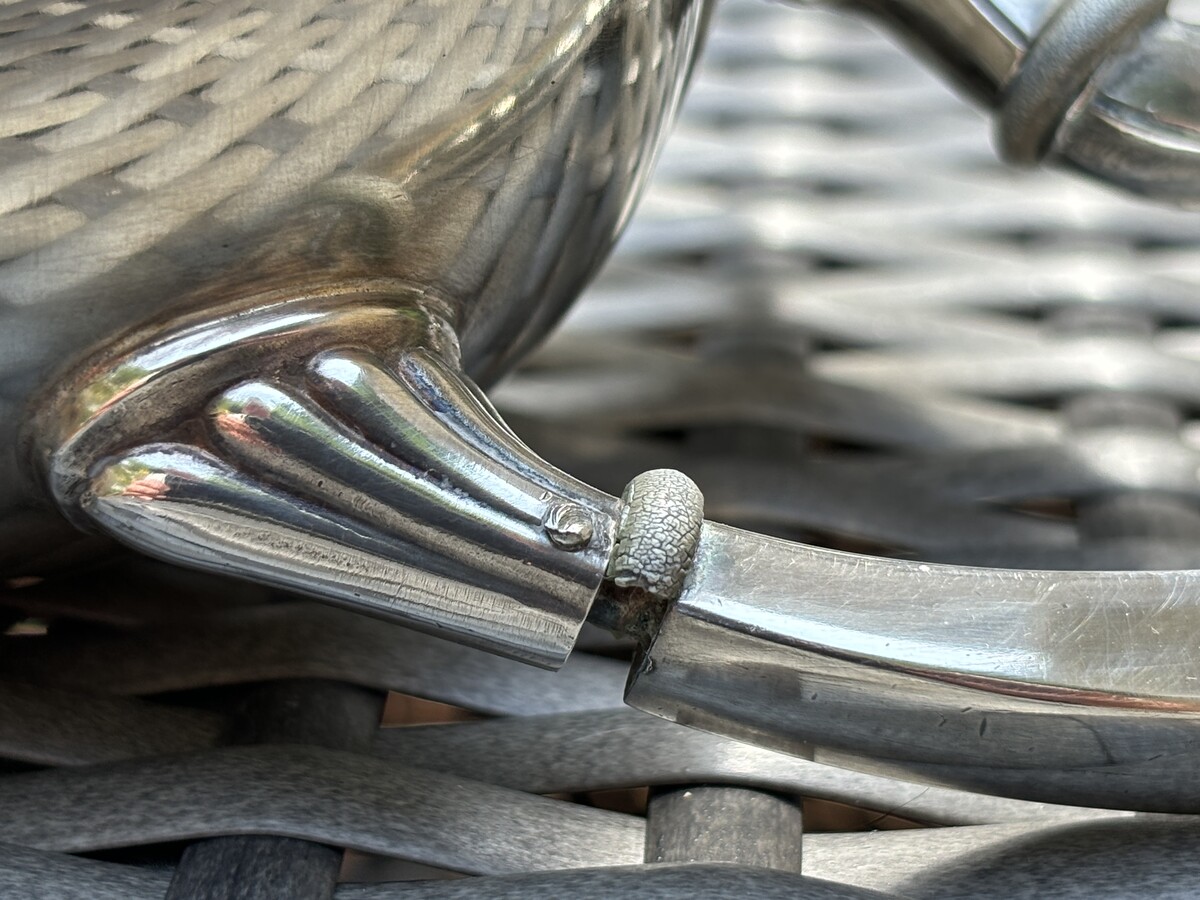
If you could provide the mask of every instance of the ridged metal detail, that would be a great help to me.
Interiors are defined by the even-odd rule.
[[[614,525],[615,500],[554,470],[521,444],[457,366],[457,346],[435,313],[428,313],[411,295],[393,302],[394,321],[365,337],[359,329],[374,317],[353,305],[332,316],[347,321],[332,328],[302,300],[155,335],[99,367],[133,376],[99,376],[88,366],[49,417],[64,439],[44,456],[49,477],[64,511],[118,539],[166,560],[274,585],[460,639],[467,643],[553,669],[564,664],[605,574]],[[213,360],[221,357],[262,362],[265,376],[243,380],[242,365],[214,371]],[[289,333],[287,349],[279,350],[263,333]]]
[[[994,162],[980,118],[880,39],[839,20],[749,0],[725,4],[672,145],[614,263],[557,337],[495,395],[506,420],[549,461],[615,494],[641,470],[684,468],[703,490],[708,517],[819,544],[933,561],[1074,569],[1200,565],[1200,445],[1194,412],[1200,405],[1200,219],[1138,204],[1051,173],[1013,175]],[[39,803],[31,787],[73,800],[63,818],[114,821],[114,810],[137,808],[146,818],[119,822],[121,842],[139,843],[171,831],[157,820],[202,805],[194,792],[170,807],[149,789],[198,773],[233,803],[261,775],[301,836],[353,846],[349,832],[371,836],[379,877],[408,877],[400,856],[480,870],[546,863],[503,849],[513,815],[571,805],[530,794],[705,781],[821,797],[957,828],[804,836],[805,873],[909,897],[1184,896],[1194,893],[1195,818],[1134,817],[1006,801],[832,769],[618,710],[628,649],[584,631],[585,649],[552,674],[380,622],[211,577],[164,575],[160,566],[117,561],[103,571],[4,588],[1,605],[13,620],[32,615],[50,631],[3,636],[0,757],[57,768],[0,777],[28,814],[7,839],[28,840],[57,806]],[[200,702],[211,690],[282,678],[333,678],[440,700],[496,720],[381,731],[369,754],[219,748],[226,719]],[[599,866],[620,833],[620,872],[520,874],[419,886],[341,884],[338,897],[573,896],[592,878],[596,897],[662,887],[662,896],[797,896],[795,875],[641,868],[639,821],[583,811],[578,863]],[[0,892],[64,897],[161,897],[170,878],[159,869],[7,846],[0,849]],[[393,788],[424,824],[419,853],[360,810],[394,811]],[[355,801],[314,811],[302,787],[315,783]],[[212,832],[236,833],[255,818],[225,808]],[[461,824],[487,818],[477,848],[453,843]],[[439,791],[449,781],[485,785],[481,792]],[[104,785],[97,807],[84,810],[86,787]],[[534,853],[552,843],[549,831],[530,838]]]

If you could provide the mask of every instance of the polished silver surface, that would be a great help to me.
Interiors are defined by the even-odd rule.
[[[1080,170],[1109,183],[1163,202],[1193,206],[1200,202],[1200,124],[1200,26],[1172,17],[1166,0],[872,0],[830,0],[831,7],[862,13],[881,23],[945,72],[956,86],[996,113],[996,144],[1001,155],[1013,164],[1032,165],[1046,159]]]
[[[627,696],[636,706],[686,723],[805,753],[810,745],[908,767],[923,777],[1050,802],[1190,811],[1200,800],[1181,761],[1194,727],[1195,577],[1184,573],[1063,574],[936,567],[833,553],[701,523],[700,493],[686,477],[663,469],[636,477],[618,501],[552,468],[519,442],[472,382],[472,291],[443,283],[463,260],[446,258],[436,273],[363,264],[348,272],[331,262],[318,272],[309,246],[303,285],[248,278],[232,299],[202,284],[210,303],[134,329],[92,354],[44,396],[31,436],[35,458],[65,514],[163,559],[308,594],[547,668],[562,666],[587,618],[647,644]],[[382,151],[398,184],[458,203],[469,193],[456,166],[474,166],[499,143],[510,152],[513,126],[557,91],[558,66],[590,58],[581,41],[617,8],[600,3],[578,10],[549,58],[530,60],[528,95],[513,86],[430,137],[416,156],[400,143]],[[1006,117],[1033,118],[1035,132],[1064,112],[1026,84],[1046,58],[1080,91],[1083,71],[1161,10],[1132,2],[1105,19],[1095,4],[1068,4],[1042,16],[1027,9],[989,18],[1028,25],[1028,48],[1000,85]],[[273,255],[303,245],[284,215]],[[388,243],[387,259],[422,255],[419,242]],[[980,374],[974,353],[948,375],[967,382]],[[491,298],[508,309],[520,297],[506,281]],[[1103,468],[1120,470],[1133,457],[1118,445]],[[1082,348],[1104,366],[1104,344]],[[674,88],[655,96],[669,115]],[[354,248],[378,235],[368,227],[351,242]],[[929,378],[948,377],[935,359]]]
[[[1199,731],[1200,664],[1195,660],[1200,576],[1192,572],[1075,573],[959,568],[849,554],[798,545],[706,523],[692,574],[648,644],[628,687],[627,702],[674,721],[804,753],[809,744],[856,756],[964,786],[1057,803],[1087,803],[1169,811],[1194,811],[1200,804],[1200,786],[1190,762]]]
[[[1153,198],[1197,206],[1197,167],[1200,156],[1200,115],[1196,114],[1200,90],[1200,22],[1182,22],[1164,19],[1138,36],[1135,44],[1106,63],[1097,75],[1086,96],[1087,103],[1067,117],[1064,125],[1055,138],[1052,151],[1068,163],[1114,184]]]
[[[934,4],[925,0],[833,0],[832,7],[866,15],[885,26],[949,75],[955,84],[984,102],[995,104],[1007,84],[1017,73],[1030,48],[1042,30],[1064,4],[1063,0],[951,0]]]
[[[931,780],[975,779],[988,790],[1172,809],[1197,800],[1187,761],[1194,732],[1190,573],[1140,575],[963,572],[934,562],[1036,569],[1193,569],[1197,566],[1194,450],[1196,221],[1182,214],[1150,211],[1047,174],[1020,181],[993,167],[967,113],[936,104],[923,86],[878,74],[849,91],[828,75],[827,93],[802,94],[798,77],[761,99],[750,75],[696,85],[700,124],[681,135],[692,155],[665,161],[676,188],[654,197],[637,249],[524,380],[497,395],[516,426],[549,457],[610,491],[637,465],[681,468],[702,485],[707,516],[815,543],[917,559],[895,564],[869,558],[813,573],[791,553],[748,535],[730,571],[724,606],[694,594],[695,603],[743,638],[667,617],[715,667],[727,662],[726,679],[689,664],[674,673],[676,689],[726,716],[689,715],[689,724],[752,729],[758,716],[798,740],[810,705],[791,709],[774,695],[799,696],[804,681],[836,672],[867,687],[821,723],[832,735],[860,727],[864,743],[895,766],[903,741],[927,734],[921,752],[989,754],[1022,721],[1032,729],[1018,759],[1075,755],[1096,764],[1092,772],[914,763]],[[953,688],[943,679],[887,677],[864,646],[921,622],[968,671],[996,645],[1049,665],[1029,686],[1091,688],[1124,680],[1126,696],[1092,700],[1128,705],[1181,694],[1184,708],[1132,711],[980,692],[939,717],[904,716],[899,682],[911,686],[913,702]],[[796,649],[776,646],[738,670],[738,648],[766,648],[773,635],[815,642],[798,607],[825,595],[848,600],[846,609],[812,611],[858,628],[833,648],[857,647],[860,670],[810,657],[808,669],[757,667]],[[988,626],[970,612],[976,597],[1002,582],[1018,603],[1060,583],[1080,616],[1047,608],[1031,619],[998,604]],[[760,145],[710,151],[717,116],[742,103]],[[769,604],[780,597],[796,599],[794,630],[739,606],[743,590]],[[727,51],[732,69],[758,40],[774,40],[781,58],[797,52],[784,36],[769,38],[748,13],[739,42]],[[688,275],[682,259],[699,245],[712,256],[719,283]],[[928,585],[908,593],[890,577],[930,565]],[[719,694],[760,682],[769,680],[757,705]],[[1003,714],[980,731],[980,700]],[[833,573],[877,575],[842,589]],[[870,734],[873,717],[891,711],[888,730]],[[681,235],[683,216],[703,217],[703,225]],[[673,680],[661,665],[638,681]],[[1052,738],[1042,714],[1063,716]],[[925,593],[961,618],[928,608]],[[977,624],[990,634],[964,648]],[[911,121],[931,122],[929,133],[916,133]],[[792,147],[811,133],[816,147]]]
[[[705,10],[703,0],[517,0],[513,2],[389,0],[361,3],[224,0],[204,5],[145,1],[113,7],[45,2],[8,8],[0,54],[0,376],[5,386],[0,414],[0,571],[29,575],[46,545],[64,540],[17,443],[20,430],[42,432],[30,419],[46,401],[31,399],[85,351],[137,326],[150,341],[154,330],[216,310],[245,310],[338,286],[348,295],[366,279],[399,279],[440,300],[459,335],[466,372],[486,382],[500,374],[549,328],[596,268],[627,220],[680,96]]]
[[[165,559],[299,591],[544,666],[559,667],[574,645],[607,565],[616,513],[615,501],[544,464],[511,433],[459,368],[459,346],[441,311],[418,290],[368,283],[315,297],[279,298],[253,311],[216,316],[213,310],[133,344],[60,386],[42,421],[46,473],[63,510],[137,548]]]
[[[1193,219],[1136,205],[1049,172],[1017,175],[996,165],[979,120],[890,47],[848,22],[764,3],[727,3],[685,120],[613,268],[530,367],[493,394],[507,421],[549,461],[616,496],[635,473],[662,467],[686,470],[702,487],[709,518],[807,543],[929,562],[1064,568],[1196,567],[1199,527],[1190,468],[1196,445],[1196,254],[1200,231]],[[347,856],[343,879],[441,877],[402,860],[411,845],[449,859],[464,817],[490,822],[467,857],[526,860],[545,836],[513,849],[504,823],[532,809],[521,792],[717,782],[850,801],[870,810],[859,827],[886,823],[888,811],[920,823],[1013,822],[1017,825],[804,836],[805,873],[906,896],[1190,897],[1195,890],[1193,817],[1171,826],[1120,813],[1124,827],[1099,835],[1060,828],[1073,815],[1098,816],[825,767],[828,750],[793,758],[617,709],[628,647],[587,630],[563,671],[545,672],[325,605],[280,602],[282,592],[188,572],[130,556],[101,568],[5,582],[0,594],[5,680],[37,684],[2,715],[6,782],[16,761],[91,768],[85,779],[50,767],[34,782],[59,797],[54,781],[100,784],[120,760],[105,789],[77,795],[65,816],[106,829],[117,811],[145,811],[113,834],[135,847],[99,851],[106,861],[4,847],[0,884],[52,896],[162,896],[177,857],[145,841],[170,831],[162,816],[194,824],[205,792],[178,792],[182,767],[223,741],[224,711],[265,679],[316,676],[404,690],[501,719],[382,732],[362,770],[310,752],[283,785],[267,774],[273,820],[244,799],[259,781],[254,766],[216,768],[213,833],[230,836],[253,826],[337,843],[372,831],[372,822],[346,821],[378,796],[386,827],[392,764],[425,834],[373,831],[380,857]],[[646,869],[636,845],[620,871],[573,870],[442,882],[340,885],[344,897],[551,895],[659,891],[666,896],[795,895],[813,884],[763,872]],[[409,782],[415,761],[440,763],[449,780],[504,785],[479,808]],[[350,786],[337,803],[305,804],[311,784]],[[171,806],[138,790],[144,776],[166,784]],[[604,799],[585,793],[558,797],[556,804],[587,807]],[[607,829],[588,830],[589,848],[604,849]],[[748,817],[741,838],[752,840],[759,824]]]

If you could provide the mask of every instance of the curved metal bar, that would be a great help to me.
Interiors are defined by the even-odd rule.
[[[626,693],[630,704],[679,722],[779,748],[804,752],[811,744],[966,787],[1050,802],[1182,811],[1200,809],[1200,778],[1191,762],[1200,739],[1200,665],[1193,650],[1200,641],[1200,572],[1036,572],[943,566],[847,554],[785,542],[706,522],[694,566],[681,594],[652,633]]]
[[[1200,28],[1167,18],[1165,0],[956,0],[934,3],[923,0],[832,0],[832,5],[860,12],[880,21],[946,71],[953,82],[997,113],[997,145],[1008,161],[1030,166],[1047,157],[1129,190],[1164,202],[1191,205],[1200,201]]]
[[[959,86],[990,106],[996,104],[1004,87],[1019,69],[1038,33],[1052,17],[1062,0],[945,0],[936,4],[923,0],[832,0],[830,5],[867,16],[881,23],[940,68]]]
[[[1069,115],[1055,137],[1050,153],[1072,166],[1108,182],[1154,199],[1194,206],[1200,201],[1200,83],[1200,26],[1166,19],[1144,31],[1128,49],[1108,62],[1097,75],[1081,106]]]

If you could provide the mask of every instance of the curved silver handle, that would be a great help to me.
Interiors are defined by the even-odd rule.
[[[821,758],[1031,799],[1169,811],[1200,809],[1200,781],[1192,761],[1200,733],[1200,572],[1046,572],[959,567],[868,557],[793,544],[706,521],[697,545],[694,565],[679,595],[645,637],[645,649],[629,682],[627,703],[678,722],[791,752],[823,748]]]
[[[954,83],[996,114],[996,142],[1003,158],[1018,165],[1034,165],[1044,160],[1081,170],[1101,180],[1163,202],[1190,205],[1200,202],[1200,27],[1168,18],[1164,0],[832,0],[831,5],[864,14],[881,22],[946,72]]]

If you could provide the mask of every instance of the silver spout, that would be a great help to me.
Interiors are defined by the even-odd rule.
[[[1191,206],[1200,200],[1200,28],[1167,17],[1166,0],[832,0],[833,5],[877,20],[941,69],[957,87],[996,114],[996,141],[1000,154],[1010,163],[1029,166],[1048,161],[1080,170],[1101,180],[1159,201]]]

